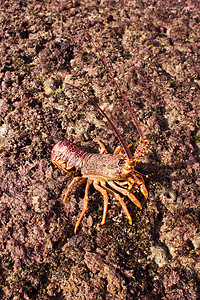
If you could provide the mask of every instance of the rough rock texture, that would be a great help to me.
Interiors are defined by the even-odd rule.
[[[200,152],[200,109],[199,105],[200,93],[199,54],[200,50],[200,4],[198,0],[162,1],[55,1],[6,1],[1,1],[0,28],[0,223],[0,299],[182,299],[199,299],[200,253],[199,217],[200,195],[199,158]],[[147,201],[140,197],[144,209],[140,212],[129,200],[125,199],[133,220],[133,226],[129,225],[119,204],[111,197],[105,226],[100,226],[103,200],[97,191],[91,188],[89,207],[76,236],[72,232],[81,208],[85,184],[77,184],[72,190],[65,206],[62,201],[66,191],[66,186],[74,175],[66,175],[51,164],[50,157],[52,147],[58,140],[67,139],[78,144],[88,151],[98,152],[98,146],[91,141],[96,137],[103,141],[110,154],[119,143],[106,121],[81,93],[75,90],[69,90],[66,83],[72,83],[93,96],[112,119],[127,143],[132,142],[135,148],[139,138],[129,114],[113,82],[87,37],[86,32],[91,36],[103,55],[134,111],[149,142],[145,157],[138,169],[149,176],[145,181],[149,192]]]

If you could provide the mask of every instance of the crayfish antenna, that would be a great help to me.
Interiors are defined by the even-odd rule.
[[[88,33],[86,33],[93,46],[94,46],[100,57],[102,61],[109,73],[116,86],[122,97],[131,115],[136,128],[140,136],[141,141],[142,140],[145,140],[145,137],[141,128],[130,106],[121,89],[118,84],[114,78],[114,77],[106,63],[103,57],[98,49],[91,38],[90,37]]]
[[[91,101],[93,105],[97,107],[98,109],[107,120],[113,130],[120,142],[129,159],[132,159],[132,155],[129,149],[126,144],[121,135],[117,129],[114,125],[111,120],[107,115],[101,108],[94,99],[93,99],[86,93],[81,89],[78,87],[68,83],[64,83],[67,85],[72,88],[79,90],[82,93]]]

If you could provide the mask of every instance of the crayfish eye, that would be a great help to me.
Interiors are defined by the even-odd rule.
[[[120,167],[124,165],[125,161],[124,159],[120,159],[118,163],[118,164]]]

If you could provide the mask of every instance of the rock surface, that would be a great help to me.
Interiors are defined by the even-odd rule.
[[[0,182],[0,299],[177,299],[199,299],[200,255],[199,218],[200,196],[199,162],[200,148],[200,89],[199,58],[200,52],[199,1],[62,1],[8,1],[1,1],[0,26]],[[103,209],[103,198],[91,187],[89,206],[77,234],[72,233],[81,208],[85,184],[77,184],[72,190],[65,206],[62,201],[68,184],[74,175],[64,173],[52,165],[50,158],[52,146],[60,140],[67,139],[81,146],[88,151],[98,153],[98,146],[91,141],[97,137],[105,144],[110,154],[119,143],[106,121],[80,93],[67,87],[67,83],[72,83],[94,97],[112,119],[126,141],[136,147],[139,137],[128,112],[113,82],[87,37],[87,31],[100,50],[134,111],[149,142],[144,160],[137,169],[150,176],[145,180],[149,194],[147,201],[140,197],[144,209],[140,212],[129,200],[125,199],[133,220],[133,226],[129,225],[119,204],[111,197],[105,226],[100,225]]]

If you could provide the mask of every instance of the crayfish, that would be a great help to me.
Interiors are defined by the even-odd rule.
[[[108,205],[108,194],[110,194],[119,201],[128,219],[130,224],[132,224],[132,218],[123,199],[127,196],[136,206],[142,209],[142,207],[139,201],[131,191],[133,187],[138,188],[144,196],[145,200],[148,198],[148,194],[143,177],[139,172],[135,170],[136,165],[141,162],[145,152],[147,141],[128,102],[125,97],[102,56],[92,40],[89,38],[99,55],[114,82],[124,101],[132,117],[134,123],[140,136],[140,140],[133,156],[130,150],[130,145],[127,146],[119,132],[114,125],[111,120],[100,107],[92,98],[79,88],[70,84],[66,84],[71,88],[77,89],[82,92],[100,111],[109,123],[121,144],[115,149],[113,154],[105,154],[106,149],[103,143],[98,139],[93,140],[100,146],[100,153],[98,154],[90,153],[85,151],[72,142],[66,140],[60,141],[53,147],[51,157],[52,162],[59,168],[66,172],[70,172],[76,170],[81,172],[82,176],[75,177],[69,185],[64,199],[64,203],[67,203],[67,198],[74,184],[79,181],[81,182],[86,181],[85,194],[83,200],[83,209],[76,223],[74,233],[76,234],[79,225],[87,209],[89,198],[88,194],[90,186],[93,184],[94,188],[102,194],[104,201],[103,215],[101,225],[105,224]]]

